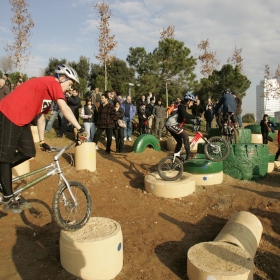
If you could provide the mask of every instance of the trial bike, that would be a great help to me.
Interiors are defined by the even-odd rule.
[[[231,121],[231,117],[233,113],[228,112],[227,114],[227,118],[225,119],[224,120],[222,131],[222,138],[226,140],[229,144],[237,144],[238,142],[238,131],[235,127],[233,122]]]
[[[55,222],[63,229],[69,231],[74,231],[83,227],[88,221],[91,215],[92,207],[92,201],[88,190],[83,184],[77,181],[68,181],[64,175],[59,162],[59,159],[65,151],[71,148],[76,142],[75,140],[68,145],[62,148],[50,147],[50,152],[58,152],[54,157],[54,162],[49,165],[43,167],[12,179],[13,183],[21,181],[31,176],[44,172],[44,174],[40,176],[16,190],[14,192],[16,199],[20,197],[23,192],[48,178],[51,176],[58,174],[58,184],[52,202],[52,212]],[[24,210],[12,210],[12,212],[20,213]],[[71,155],[71,164],[73,163],[73,159]]]
[[[192,151],[194,147],[199,140],[199,139],[203,139],[205,143],[204,146],[204,153],[208,159],[216,162],[225,160],[229,154],[229,146],[226,140],[219,136],[214,136],[208,139],[207,140],[199,130],[190,143],[190,150]],[[161,178],[166,181],[172,181],[176,180],[180,178],[183,172],[183,165],[187,160],[182,156],[177,156],[174,152],[173,156],[168,156],[160,160],[158,167],[158,172]]]

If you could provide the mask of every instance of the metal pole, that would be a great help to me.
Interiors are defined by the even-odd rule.
[[[168,107],[168,93],[167,80],[166,81],[166,107]]]

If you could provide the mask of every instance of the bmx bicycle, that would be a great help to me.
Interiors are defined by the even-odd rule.
[[[198,131],[190,143],[190,150],[192,151],[195,145],[199,140],[199,139],[203,139],[205,143],[204,146],[204,153],[208,159],[216,162],[225,160],[229,154],[229,146],[226,140],[219,136],[214,136],[208,139],[203,136],[201,132]],[[168,156],[160,160],[158,167],[158,172],[161,178],[166,181],[172,181],[176,180],[180,178],[183,172],[183,165],[186,161],[186,159],[174,153],[174,156]]]
[[[54,162],[46,166],[22,175],[12,179],[13,183],[24,180],[29,177],[42,172],[46,172],[44,174],[35,179],[16,190],[14,192],[16,199],[20,197],[23,192],[50,177],[50,176],[58,174],[58,183],[57,190],[55,191],[52,203],[52,212],[55,222],[63,229],[69,231],[74,231],[83,227],[88,221],[91,215],[92,201],[88,190],[82,183],[75,181],[68,181],[65,177],[60,166],[59,159],[65,151],[71,148],[76,142],[75,140],[68,145],[62,148],[50,147],[50,152],[58,152],[54,157]],[[13,213],[20,213],[24,210],[14,210]],[[71,164],[73,163],[73,159],[71,155]]]
[[[231,121],[231,117],[233,113],[227,113],[227,117],[224,121],[222,131],[222,138],[226,140],[229,144],[238,144],[238,131],[235,127],[233,122]]]

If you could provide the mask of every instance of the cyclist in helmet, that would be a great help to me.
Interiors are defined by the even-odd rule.
[[[17,165],[35,156],[36,151],[30,127],[31,122],[37,115],[37,125],[41,150],[48,150],[51,148],[44,142],[45,120],[45,114],[47,114],[53,100],[57,103],[62,113],[74,127],[78,129],[81,134],[83,130],[65,101],[64,92],[70,89],[74,83],[79,83],[79,79],[75,69],[65,64],[63,64],[56,67],[55,72],[55,76],[49,76],[33,78],[25,82],[6,97],[0,101],[0,181],[3,192],[3,196],[0,200],[0,204],[4,203],[3,211],[24,210],[33,206],[29,203],[24,202],[20,199],[15,199],[12,188],[12,168]]]
[[[224,123],[226,122],[228,115],[228,113],[230,113],[230,117],[233,124],[234,124],[235,128],[237,128],[237,119],[236,115],[237,105],[235,97],[231,94],[230,89],[225,89],[222,94],[222,96],[219,101],[216,105],[214,109],[214,114],[216,115],[220,107],[222,106],[223,118]]]
[[[182,127],[183,127],[184,123],[191,123],[191,119],[197,118],[193,115],[186,112],[187,108],[191,106],[195,100],[195,96],[194,95],[190,93],[186,93],[183,99],[178,106],[174,108],[166,122],[165,125],[167,129],[171,134],[173,136],[177,143],[174,152],[175,156],[180,157],[181,150],[182,146],[182,144],[184,144],[186,153],[186,161],[190,156],[190,146],[188,134],[184,131]]]

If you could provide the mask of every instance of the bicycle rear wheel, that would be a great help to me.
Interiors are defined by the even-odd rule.
[[[54,195],[52,207],[54,218],[58,225],[65,230],[70,231],[74,231],[79,229],[83,227],[89,219],[91,214],[92,203],[90,195],[88,191],[84,185],[79,182],[73,181],[69,181],[70,188],[76,200],[77,204],[76,206],[74,202],[68,188],[64,182],[59,186]]]
[[[238,144],[238,131],[234,128],[232,128],[231,133],[231,134],[226,136],[226,139],[229,144]]]
[[[217,136],[214,136],[208,139],[208,143],[206,142],[204,146],[204,151],[207,158],[211,160],[216,162],[225,160],[228,157],[229,153],[229,146],[227,141],[221,137]]]
[[[169,156],[160,160],[159,164],[158,165],[158,172],[161,178],[166,181],[174,181],[180,178],[183,172],[183,165],[181,161],[177,158],[175,158],[175,162],[173,162],[173,156]]]

